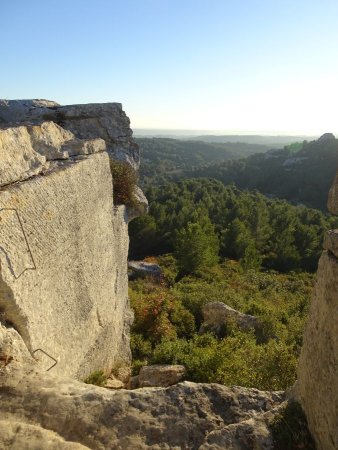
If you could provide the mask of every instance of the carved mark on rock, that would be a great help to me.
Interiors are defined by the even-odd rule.
[[[2,238],[3,242],[0,241],[0,255],[3,254],[7,263],[9,269],[16,280],[21,277],[22,274],[28,270],[36,270],[36,265],[19,213],[15,208],[0,208],[0,225],[2,230],[5,230],[5,234],[1,233],[0,239]],[[21,254],[18,255],[18,249],[21,249]]]

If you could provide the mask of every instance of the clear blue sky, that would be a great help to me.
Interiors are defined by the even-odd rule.
[[[274,132],[318,134],[328,131],[338,132],[338,0],[70,0],[0,0],[0,39],[1,45],[0,98],[46,98],[55,100],[62,104],[117,101],[122,103],[135,128],[214,129],[232,131]]]

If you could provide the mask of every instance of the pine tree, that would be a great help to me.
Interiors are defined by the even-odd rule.
[[[219,241],[213,225],[207,216],[203,216],[197,221],[188,223],[186,227],[179,231],[178,231],[175,242],[175,254],[181,274],[185,274],[192,273],[205,268],[214,266],[218,261]]]

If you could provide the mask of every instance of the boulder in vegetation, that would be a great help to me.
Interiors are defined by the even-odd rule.
[[[186,374],[186,368],[182,365],[152,365],[148,366],[143,366],[140,371],[138,378],[139,387],[167,387],[176,384],[184,379],[184,377]]]
[[[260,324],[257,318],[251,315],[244,314],[236,310],[221,302],[212,302],[205,304],[202,310],[204,319],[200,329],[200,333],[208,332],[212,332],[217,335],[224,335],[226,329],[229,325],[236,324],[241,330],[246,331],[252,329],[260,329]]]
[[[144,261],[129,261],[128,264],[128,268],[132,273],[133,277],[138,276],[149,276],[160,277],[162,273],[162,271],[159,265],[157,264]]]

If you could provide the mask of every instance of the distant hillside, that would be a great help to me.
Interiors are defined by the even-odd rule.
[[[270,147],[260,144],[251,144],[238,142],[226,143],[208,143],[201,141],[169,139],[170,138],[138,138],[136,140],[140,147],[142,162],[140,170],[141,182],[143,185],[156,184],[163,184],[166,182],[176,180],[184,176],[184,172],[193,170],[199,167],[212,164],[245,157],[254,154],[268,151]]]
[[[299,203],[326,211],[327,194],[334,178],[338,163],[338,140],[328,132],[316,141],[300,143],[287,146],[281,150],[270,151],[264,154],[257,154],[244,158],[211,165],[194,169],[187,173],[186,177],[205,177],[218,179],[225,184],[234,183],[237,187],[251,190],[256,189],[267,195],[286,199],[297,204]]]
[[[316,138],[315,136],[303,136],[305,135],[293,136],[279,135],[275,136],[255,135],[201,135],[193,138],[196,140],[212,143],[230,143],[241,142],[249,144],[258,145],[263,145],[268,147],[271,149],[275,149],[283,147],[286,145],[289,145],[295,142],[302,142],[305,140],[312,140]]]

